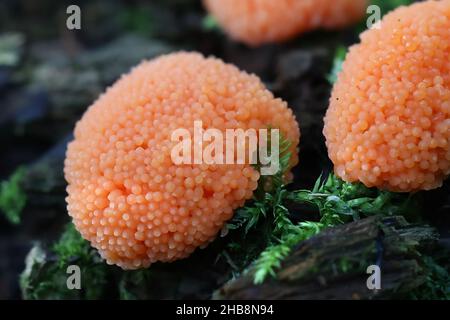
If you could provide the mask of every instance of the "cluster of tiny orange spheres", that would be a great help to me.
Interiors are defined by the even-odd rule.
[[[204,0],[205,7],[218,22],[223,29],[233,38],[253,46],[288,40],[302,33],[316,29],[334,29],[344,27],[362,19],[366,11],[368,0],[363,0]]]
[[[450,172],[450,0],[428,1],[397,9],[383,18],[379,29],[375,28],[361,34],[361,43],[351,47],[332,93],[330,104],[325,120],[324,135],[326,136],[329,155],[335,166],[335,173],[346,181],[360,181],[369,187],[373,186],[399,192],[408,192],[439,187]]]
[[[179,128],[191,130],[195,121],[202,120],[204,129],[213,128],[223,131],[227,129],[256,129],[279,128],[282,135],[291,142],[292,166],[297,163],[297,147],[300,137],[299,127],[291,110],[281,99],[275,98],[255,75],[248,74],[215,58],[204,58],[201,54],[183,52],[168,55],[142,63],[108,89],[87,111],[76,126],[74,140],[69,144],[65,164],[65,177],[68,182],[67,193],[68,211],[77,229],[85,239],[89,240],[107,262],[128,269],[147,267],[157,261],[168,262],[187,257],[198,247],[205,246],[216,237],[226,221],[232,217],[235,209],[242,206],[246,200],[251,198],[259,180],[259,172],[250,164],[187,164],[175,165],[171,158],[171,150],[175,144],[171,139],[172,132]]]

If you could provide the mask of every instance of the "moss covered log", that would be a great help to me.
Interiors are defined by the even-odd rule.
[[[362,299],[385,298],[396,296],[406,296],[414,292],[419,292],[429,285],[430,261],[423,257],[436,246],[438,235],[432,227],[408,224],[402,216],[387,217],[374,216],[341,226],[328,229],[296,246],[278,271],[276,279],[267,279],[262,285],[255,285],[253,279],[255,270],[251,267],[240,276],[230,281],[217,291],[214,297],[218,299]],[[369,265],[378,265],[381,269],[381,290],[368,290],[366,283],[369,276],[366,272]],[[445,298],[445,290],[440,290],[435,296],[427,298]]]

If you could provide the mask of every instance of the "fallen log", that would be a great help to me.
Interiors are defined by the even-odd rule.
[[[391,217],[375,216],[344,225],[326,230],[316,236],[297,245],[283,263],[275,278],[267,279],[263,284],[255,285],[253,281],[254,270],[252,266],[240,276],[228,282],[214,293],[213,298],[218,299],[363,299],[386,298],[401,294],[418,287],[426,281],[426,267],[419,252],[426,252],[434,247],[438,239],[438,235],[432,227],[408,224],[404,218],[399,216]],[[367,283],[371,274],[367,272],[367,268],[372,265],[380,266],[381,289],[369,289]]]

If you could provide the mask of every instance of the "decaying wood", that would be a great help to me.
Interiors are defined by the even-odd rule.
[[[278,272],[276,279],[267,279],[262,285],[254,285],[253,280],[253,272],[251,268],[241,276],[227,283],[215,293],[214,298],[221,299],[367,299],[388,297],[414,288],[426,281],[424,269],[419,252],[425,252],[430,249],[436,244],[438,237],[434,229],[430,227],[410,225],[401,217],[371,217],[341,226],[329,229],[295,247]],[[379,265],[381,272],[381,290],[369,290],[366,283],[369,276],[366,268],[371,265]]]

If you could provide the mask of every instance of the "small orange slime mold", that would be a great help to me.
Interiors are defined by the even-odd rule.
[[[205,7],[217,20],[220,25],[232,38],[253,46],[269,43],[285,41],[305,32],[317,29],[337,29],[359,21],[363,18],[368,4],[368,0],[204,0]]]
[[[109,264],[115,264],[125,269],[134,269],[146,267],[157,261],[168,262],[187,257],[197,248],[205,246],[213,240],[236,208],[243,206],[245,201],[251,198],[259,179],[259,172],[249,164],[190,164],[175,165],[171,158],[171,133],[178,128],[192,128],[194,121],[201,120],[205,129],[214,128],[224,131],[228,128],[257,129],[270,127],[279,128],[281,132],[292,144],[292,166],[297,163],[296,149],[300,136],[298,125],[292,112],[284,101],[273,96],[256,76],[248,74],[215,58],[206,58],[199,54],[182,52],[159,57],[155,60],[143,62],[109,88],[86,112],[76,126],[74,140],[69,144],[65,164],[65,176],[68,183],[67,192],[68,211],[77,229],[85,239],[89,240]]]
[[[336,174],[347,181],[360,181],[370,187],[376,187],[399,192],[407,192],[437,188],[450,173],[450,0],[443,1],[428,1],[399,8],[385,16],[381,22],[381,29],[368,30],[361,35],[361,43],[351,47],[334,87],[325,119],[324,134],[326,138],[329,155],[334,164]]]

